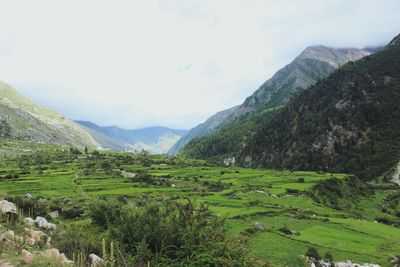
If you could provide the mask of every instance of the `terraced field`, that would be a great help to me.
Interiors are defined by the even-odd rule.
[[[86,154],[77,152],[66,147],[52,146],[35,146],[25,143],[17,143],[25,149],[21,153],[3,154],[0,163],[0,189],[9,196],[22,196],[29,192],[35,198],[42,198],[50,200],[68,199],[77,204],[96,197],[121,197],[129,201],[146,201],[146,199],[158,199],[161,206],[163,199],[170,198],[185,200],[190,199],[208,204],[211,211],[227,218],[229,233],[233,235],[244,234],[248,240],[248,245],[254,255],[260,258],[269,260],[279,266],[297,266],[298,258],[303,255],[309,246],[314,246],[323,254],[330,251],[336,260],[377,263],[389,267],[389,257],[400,253],[400,228],[390,225],[375,222],[376,218],[385,218],[395,221],[399,219],[394,216],[381,210],[386,198],[398,190],[389,185],[385,188],[376,186],[375,193],[367,197],[360,196],[356,201],[349,200],[348,209],[339,209],[314,201],[309,192],[316,183],[333,178],[344,179],[349,175],[308,172],[293,172],[285,170],[260,170],[212,166],[202,161],[195,161],[165,156],[151,156],[144,154],[120,154],[108,152]],[[254,231],[254,225],[257,221],[265,227],[265,231]],[[61,217],[56,223],[71,223],[85,219],[68,220]],[[1,143],[0,151],[9,151],[10,142]]]

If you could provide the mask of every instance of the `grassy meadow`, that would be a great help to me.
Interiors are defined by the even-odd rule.
[[[34,144],[14,141],[3,141],[0,146],[0,192],[10,198],[23,196],[29,192],[35,198],[45,199],[50,203],[64,203],[60,218],[53,220],[58,224],[85,224],[88,219],[85,215],[85,202],[98,197],[105,199],[113,197],[132,203],[139,203],[154,199],[162,205],[164,200],[171,199],[180,201],[193,200],[197,203],[206,203],[211,211],[221,217],[226,217],[228,235],[243,235],[246,239],[246,245],[255,257],[270,261],[277,266],[298,266],[298,260],[310,246],[317,248],[321,255],[330,251],[337,262],[348,260],[360,263],[366,262],[389,266],[389,257],[400,254],[400,238],[399,217],[394,215],[394,211],[399,210],[399,202],[396,196],[398,189],[391,185],[368,184],[374,189],[373,194],[341,200],[337,207],[316,199],[309,193],[317,183],[334,178],[341,180],[348,178],[348,174],[306,172],[300,171],[248,169],[213,166],[204,161],[197,161],[163,155],[149,155],[145,153],[84,152],[66,147]],[[254,225],[257,221],[265,227],[264,231],[254,231]]]

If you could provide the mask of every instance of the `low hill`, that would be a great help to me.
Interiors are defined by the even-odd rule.
[[[10,86],[0,81],[0,122],[1,136],[4,137],[41,143],[58,144],[76,146],[84,146],[96,148],[98,144],[88,133],[75,123],[59,113],[48,108],[35,103],[23,96]]]

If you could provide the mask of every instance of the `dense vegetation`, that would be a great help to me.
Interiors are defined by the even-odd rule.
[[[246,166],[317,170],[354,173],[361,177],[374,178],[390,170],[398,161],[400,157],[400,94],[400,44],[396,42],[375,54],[345,65],[328,77],[292,99],[287,105],[272,116],[268,113],[254,123],[244,122],[227,129],[224,129],[212,136],[194,140],[184,149],[183,154],[195,158],[221,158],[221,156],[234,156],[238,164]],[[244,137],[238,138],[242,132]]]
[[[93,253],[113,261],[119,266],[138,264],[165,266],[176,266],[183,262],[187,265],[198,266],[229,266],[235,263],[241,266],[256,266],[272,264],[279,266],[302,266],[308,247],[314,247],[323,256],[329,252],[338,261],[371,262],[389,266],[389,258],[397,255],[399,250],[400,196],[396,187],[390,184],[366,183],[356,178],[341,174],[217,167],[205,162],[166,156],[152,156],[145,153],[138,154],[105,152],[6,140],[0,141],[0,188],[6,192],[5,198],[15,203],[26,216],[43,216],[57,225],[57,231],[52,240],[53,244],[71,259],[81,257],[89,263],[88,254]],[[52,211],[59,211],[60,217],[53,220],[48,214]],[[0,260],[6,256],[0,253]]]

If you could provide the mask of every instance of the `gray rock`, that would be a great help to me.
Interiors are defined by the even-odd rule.
[[[0,212],[4,213],[5,214],[17,214],[17,208],[15,204],[6,200],[1,200],[0,203]]]
[[[255,222],[254,225],[255,229],[259,231],[264,231],[265,229],[264,225],[263,224],[259,222]]]
[[[55,219],[59,217],[59,213],[56,209],[56,211],[49,212],[48,215],[49,216],[53,219]]]
[[[45,229],[51,230],[55,230],[56,229],[56,225],[48,222],[45,218],[39,216],[35,219],[35,223],[39,226],[38,227]]]

